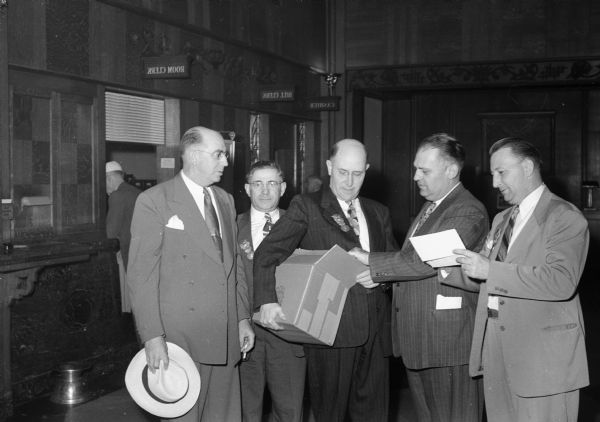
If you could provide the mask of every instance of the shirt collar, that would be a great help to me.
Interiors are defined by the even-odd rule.
[[[461,182],[459,180],[447,193],[446,195],[436,201],[432,201],[435,203],[436,208],[440,205],[443,200],[460,185],[461,185]]]
[[[543,183],[535,189],[523,199],[519,205],[519,214],[524,216],[530,214],[533,210],[539,201],[543,192],[545,187],[545,183]]]
[[[198,184],[192,180],[187,176],[185,174],[182,170],[180,173],[185,184],[192,193],[198,195],[204,196],[204,187]],[[211,189],[208,186],[207,189]]]
[[[265,213],[267,212],[260,211],[251,206],[250,213],[250,217],[252,222],[260,222],[264,223],[265,219]],[[279,209],[277,208],[269,212],[273,222],[277,221],[279,217]]]

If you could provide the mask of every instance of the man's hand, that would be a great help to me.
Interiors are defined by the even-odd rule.
[[[281,330],[283,327],[276,323],[276,318],[286,319],[281,307],[278,303],[270,303],[268,304],[263,304],[260,308],[260,321],[263,326],[276,330]]]
[[[356,247],[351,250],[348,253],[355,258],[364,265],[369,265],[369,253],[361,248]]]
[[[240,351],[244,354],[250,351],[254,346],[255,339],[255,335],[251,325],[249,319],[244,319],[239,322],[239,331]]]
[[[457,249],[452,252],[462,257],[456,258],[457,262],[461,264],[461,267],[464,273],[471,278],[482,280],[487,280],[489,273],[489,259],[478,253],[463,249]]]
[[[364,287],[368,289],[371,289],[378,286],[380,284],[373,281],[371,276],[370,269],[366,269],[366,270],[356,275],[356,282],[360,284]]]
[[[148,368],[153,374],[157,368],[159,369],[160,362],[162,359],[164,366],[164,370],[168,369],[169,360],[168,355],[167,346],[165,340],[163,336],[159,336],[149,340],[145,342],[145,350]]]

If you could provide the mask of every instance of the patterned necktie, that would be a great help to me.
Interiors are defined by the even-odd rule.
[[[204,196],[204,207],[205,221],[208,227],[208,229],[216,248],[219,254],[221,261],[223,261],[223,250],[222,239],[220,233],[219,223],[215,208],[214,208],[210,194],[207,188],[205,187],[203,188]]]
[[[418,229],[422,226],[429,217],[430,215],[434,210],[436,206],[435,202],[430,202],[426,210],[422,215],[414,229],[413,233],[416,233]]]
[[[519,205],[514,206],[505,230],[502,237],[501,243],[496,256],[496,260],[502,262],[506,257],[515,222],[517,216],[519,212]]]
[[[264,216],[266,221],[263,227],[263,237],[266,237],[269,233],[272,227],[272,219],[269,213],[265,213],[265,215]]]
[[[355,207],[354,206],[353,201],[347,201],[348,206],[349,206],[347,211],[349,217],[349,221],[353,229],[356,236],[360,236],[360,232],[358,219]]]

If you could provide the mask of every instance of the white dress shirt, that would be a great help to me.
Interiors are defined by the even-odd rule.
[[[264,238],[263,228],[267,220],[265,217],[265,212],[258,211],[251,205],[250,216],[252,241],[253,245],[253,249],[256,250]],[[272,224],[275,224],[280,219],[279,208],[269,212],[271,219]]]
[[[538,203],[545,188],[545,184],[542,184],[523,199],[519,205],[519,212],[517,215],[513,229],[507,252],[510,248],[522,230],[524,226],[530,218],[534,210]]]
[[[181,175],[184,182],[190,192],[200,211],[203,217],[205,218],[204,199],[204,187],[194,182],[181,171]],[[218,206],[211,188],[207,186],[207,189],[211,197],[212,203],[215,209],[219,223],[220,236],[222,236],[222,223]]]
[[[359,233],[360,231],[359,239],[362,249],[368,252],[370,251],[370,243],[367,223],[358,198],[356,198],[351,201],[353,203],[357,217],[359,225]],[[350,205],[344,201],[337,198],[346,218],[349,219],[348,210]]]

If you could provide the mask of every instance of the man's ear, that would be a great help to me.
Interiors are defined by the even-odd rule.
[[[459,173],[458,165],[455,163],[451,163],[447,166],[446,171],[446,175],[447,175],[449,179],[453,179],[457,177]]]
[[[328,172],[328,175],[331,176],[332,172],[332,164],[331,160],[326,160],[326,164]]]
[[[532,160],[528,158],[524,158],[521,164],[523,166],[524,172],[527,177],[531,177],[534,171],[535,167],[535,166]]]
[[[286,182],[282,182],[280,186],[280,197],[282,197],[284,195],[286,188],[287,187]]]
[[[244,186],[246,192],[248,196],[249,198],[250,196],[250,186],[247,182]]]

